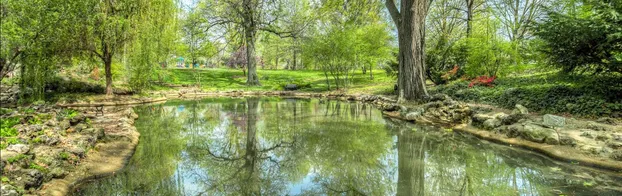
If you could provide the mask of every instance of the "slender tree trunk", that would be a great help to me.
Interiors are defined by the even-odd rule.
[[[466,0],[466,5],[467,9],[466,12],[467,18],[466,23],[467,27],[466,31],[467,37],[470,37],[472,29],[473,10],[474,2],[476,0]]]
[[[255,16],[254,10],[255,8],[251,0],[243,0],[244,16],[244,23],[245,39],[247,47],[246,53],[247,59],[247,67],[248,71],[247,80],[247,85],[252,86],[256,86],[261,85],[256,71],[255,47],[256,29]]]
[[[109,96],[113,95],[112,84],[112,78],[111,67],[112,59],[107,57],[106,58],[104,61],[105,67],[106,85],[106,95]]]
[[[425,33],[425,18],[427,14],[429,0],[402,0],[400,6],[399,13],[393,0],[386,0],[386,5],[398,29],[399,51],[398,91],[399,93],[398,101],[411,100],[416,100],[421,99],[428,95],[425,85],[425,75],[424,77],[425,67],[424,39]]]
[[[373,69],[372,65],[374,64],[370,64],[369,70],[370,76],[370,80],[373,80],[374,78],[372,71],[373,73],[373,71],[372,67]]]

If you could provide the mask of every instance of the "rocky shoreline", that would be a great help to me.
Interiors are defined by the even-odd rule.
[[[617,119],[602,118],[597,121],[586,121],[552,115],[541,116],[530,114],[528,109],[519,105],[511,113],[495,111],[489,108],[470,106],[442,94],[434,95],[419,103],[397,103],[393,97],[370,95],[356,95],[340,93],[311,93],[291,91],[242,91],[208,92],[183,89],[178,91],[158,92],[151,93],[160,98],[139,98],[119,96],[111,101],[87,101],[72,103],[58,103],[54,106],[39,105],[13,110],[4,108],[1,115],[3,119],[19,119],[15,127],[16,135],[2,138],[2,186],[1,195],[35,194],[40,195],[66,195],[78,183],[91,178],[96,178],[112,174],[122,168],[132,155],[139,139],[139,134],[133,124],[137,117],[130,105],[165,101],[169,99],[189,99],[207,97],[277,96],[284,97],[331,99],[366,102],[377,106],[386,116],[412,122],[439,125],[457,132],[470,134],[482,139],[535,151],[555,159],[580,165],[609,170],[622,173],[622,130]],[[104,115],[99,115],[93,107],[104,107]]]
[[[118,107],[104,109],[104,115],[98,115],[94,112],[83,109],[72,109],[56,107],[45,105],[37,105],[29,107],[12,109],[2,108],[3,129],[7,122],[11,121],[11,127],[5,126],[14,135],[2,137],[2,145],[0,166],[2,176],[1,195],[20,195],[24,194],[47,195],[65,195],[70,191],[73,184],[82,180],[99,175],[105,175],[122,168],[138,142],[138,133],[132,124],[137,116],[130,107]]]

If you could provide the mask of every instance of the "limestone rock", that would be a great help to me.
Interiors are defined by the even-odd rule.
[[[64,120],[59,123],[59,127],[63,130],[67,130],[70,126],[70,122],[68,120]]]
[[[33,169],[26,169],[21,171],[25,173],[22,180],[24,185],[25,190],[26,189],[33,188],[37,188],[42,184],[43,180],[43,175],[39,170]]]
[[[599,124],[595,122],[590,122],[587,124],[587,128],[597,131],[609,131],[609,128],[607,126]]]
[[[15,187],[11,185],[6,183],[2,183],[0,186],[0,192],[1,196],[17,196],[19,195]]]
[[[0,153],[1,157],[0,155],[0,160],[3,162],[9,161],[7,160],[10,159],[19,155],[21,154],[18,153],[13,151],[1,150]]]
[[[560,144],[563,145],[576,146],[576,144],[577,144],[575,139],[569,136],[560,136]]]
[[[20,154],[25,154],[29,152],[30,150],[30,146],[25,144],[12,144],[7,147],[6,150],[16,152]]]
[[[516,103],[515,108],[512,112],[512,114],[521,114],[525,115],[529,114],[528,109],[525,107],[519,104],[517,104]]]
[[[501,121],[495,118],[491,118],[493,119],[489,119],[485,121],[484,120],[483,126],[485,129],[490,130],[494,129],[500,126],[501,126]]]
[[[485,114],[475,114],[472,118],[472,122],[475,124],[483,124],[486,120],[491,119],[493,119],[493,117]]]
[[[567,120],[563,117],[549,114],[547,114],[543,116],[543,124],[547,126],[556,127],[563,127],[565,124],[565,120]]]
[[[559,144],[559,139],[557,133],[554,129],[546,128],[538,125],[532,124],[525,124],[524,127],[523,132],[519,135],[522,137],[527,140],[535,142],[551,144]]]
[[[85,120],[85,116],[82,114],[77,114],[77,115],[70,119],[70,123],[71,125],[75,125]]]

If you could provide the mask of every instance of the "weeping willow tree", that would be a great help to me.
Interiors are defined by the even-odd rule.
[[[3,80],[12,73],[19,73],[19,84],[21,91],[20,100],[26,100],[26,98],[39,99],[43,98],[45,90],[45,86],[56,71],[63,58],[69,55],[69,38],[65,31],[61,31],[69,21],[70,17],[70,5],[61,0],[28,0],[20,1],[2,0],[0,7],[1,25],[0,38],[1,36],[0,74]]]
[[[170,53],[173,49],[174,43],[177,38],[177,33],[178,25],[176,16],[179,11],[173,0],[153,0],[151,1],[146,1],[144,7],[139,13],[136,19],[138,23],[136,30],[138,35],[136,40],[133,41],[130,46],[129,57],[127,66],[129,71],[129,84],[132,90],[139,92],[143,89],[150,87],[154,79],[162,80],[163,74],[162,68],[167,64],[170,59],[168,58]]]

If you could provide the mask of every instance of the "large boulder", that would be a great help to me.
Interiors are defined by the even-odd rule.
[[[548,114],[547,114],[543,116],[543,124],[547,126],[554,127],[563,127],[565,124],[565,119],[564,117]]]
[[[524,125],[524,128],[520,134],[521,137],[527,140],[540,143],[555,144],[559,144],[559,137],[557,133],[554,129],[548,128],[543,127],[539,125],[528,123]]]

